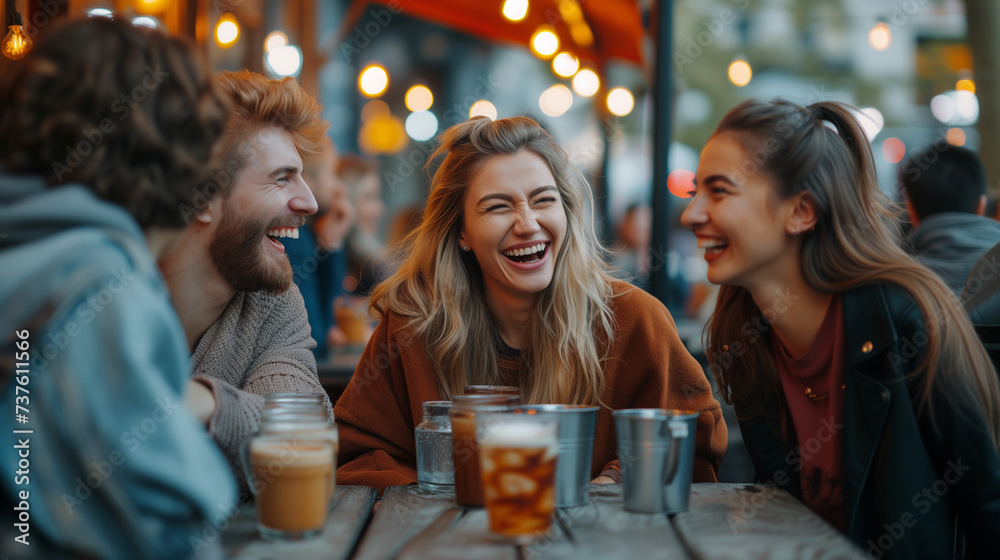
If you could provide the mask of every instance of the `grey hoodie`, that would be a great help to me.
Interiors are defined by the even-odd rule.
[[[11,512],[25,500],[30,507],[30,523],[20,527],[6,522],[0,530],[0,556],[41,558],[83,555],[105,558],[187,558],[199,551],[189,538],[201,535],[208,522],[233,509],[235,488],[232,476],[216,446],[182,405],[182,392],[189,374],[184,332],[169,302],[167,290],[136,222],[120,207],[97,199],[90,190],[76,184],[48,189],[39,178],[0,176],[0,391],[3,395],[0,443],[9,458],[15,448],[30,464],[28,469],[7,458],[0,465],[0,506]],[[29,360],[14,344],[28,345]]]
[[[922,220],[911,237],[918,259],[941,277],[957,296],[961,296],[968,277],[975,263],[988,250],[1000,241],[1000,223],[992,219],[969,213],[941,213],[931,215]]]

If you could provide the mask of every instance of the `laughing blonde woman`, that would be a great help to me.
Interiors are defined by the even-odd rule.
[[[521,389],[522,403],[600,404],[591,475],[599,482],[621,481],[611,411],[631,407],[679,408],[699,411],[694,480],[714,482],[727,442],[726,426],[703,371],[681,343],[669,311],[653,297],[607,275],[603,250],[589,219],[590,189],[570,165],[562,148],[534,121],[525,117],[496,120],[475,118],[447,129],[431,161],[440,159],[421,226],[407,239],[407,257],[397,272],[372,291],[372,309],[382,318],[347,389],[334,408],[341,434],[339,482],[379,488],[416,482],[414,428],[421,421],[423,401],[447,400],[471,384],[515,385]]]

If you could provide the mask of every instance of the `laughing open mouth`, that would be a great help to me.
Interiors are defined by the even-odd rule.
[[[704,239],[698,239],[698,247],[705,250],[706,255],[718,254],[724,251],[728,247],[728,243],[722,240]]]
[[[508,259],[514,262],[522,264],[529,264],[541,260],[545,255],[550,244],[546,241],[532,246],[504,251],[501,253]]]

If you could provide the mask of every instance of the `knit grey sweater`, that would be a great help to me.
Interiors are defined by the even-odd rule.
[[[241,485],[245,486],[239,451],[240,442],[257,431],[265,394],[281,392],[323,392],[329,416],[333,422],[333,408],[319,380],[312,350],[316,343],[312,338],[302,297],[294,283],[288,291],[277,295],[260,292],[238,292],[219,318],[200,339],[191,359],[192,376],[209,384],[217,405],[208,425],[209,432],[221,448]]]

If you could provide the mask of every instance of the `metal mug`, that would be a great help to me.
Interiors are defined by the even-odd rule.
[[[549,404],[520,406],[518,410],[527,412],[534,411],[555,418],[559,423],[558,441],[559,453],[556,476],[556,507],[571,507],[587,505],[589,497],[589,487],[598,406]]]
[[[688,509],[695,448],[695,436],[698,413],[690,411],[659,409],[626,409],[613,412],[617,431],[618,449],[624,484],[624,508],[628,511],[640,513],[677,513]]]

